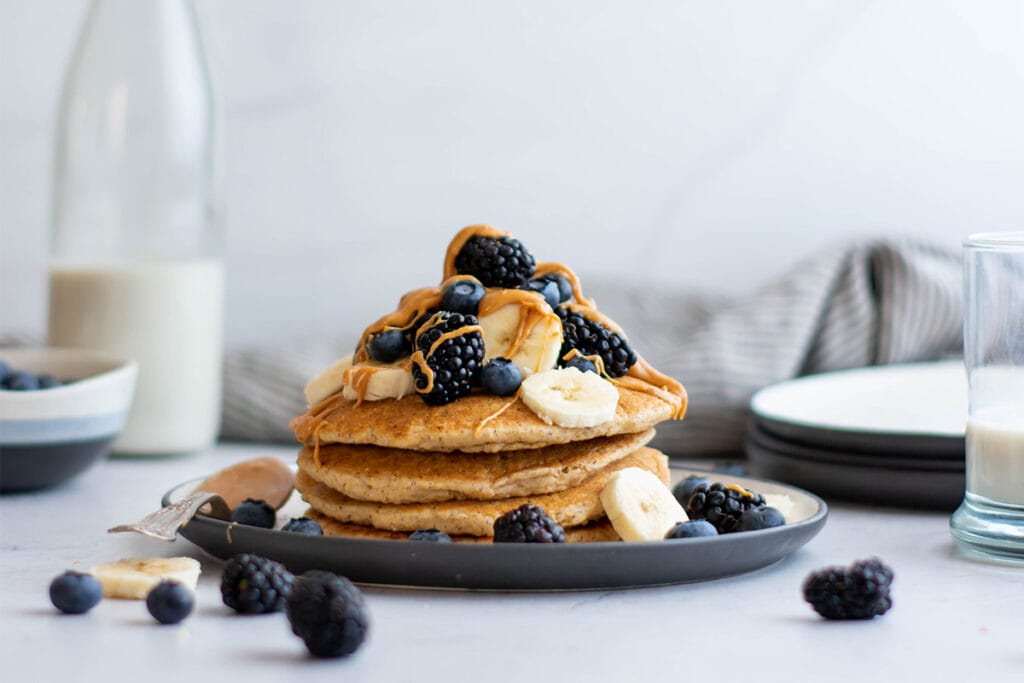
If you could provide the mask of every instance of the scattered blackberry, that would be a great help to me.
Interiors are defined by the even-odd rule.
[[[259,614],[280,611],[285,607],[285,603],[293,584],[293,575],[280,564],[269,559],[250,554],[239,554],[231,558],[225,566],[221,580],[221,591],[223,602],[237,612],[244,614]]]
[[[49,594],[52,604],[62,612],[70,614],[79,614],[87,612],[101,600],[103,591],[100,581],[93,574],[73,571],[67,571],[54,579],[49,586]]]
[[[554,309],[562,321],[563,335],[564,339],[560,354],[562,358],[575,348],[583,356],[599,355],[602,359],[605,372],[612,377],[620,377],[626,374],[630,367],[637,362],[637,355],[623,336],[610,330],[600,323],[589,319],[580,313],[560,306]]]
[[[190,614],[194,606],[194,597],[192,591],[178,581],[162,580],[148,593],[146,600],[147,609],[154,618],[162,624],[177,624]]]
[[[804,599],[809,602],[817,613],[827,619],[868,619],[884,614],[892,607],[890,589],[894,572],[877,558],[855,562],[851,567],[831,567],[811,573],[803,584]]]
[[[413,541],[420,541],[433,542],[448,543],[452,542],[451,537],[446,533],[437,529],[423,529],[414,531],[409,535],[408,540]]]
[[[312,519],[303,517],[293,518],[282,527],[282,531],[308,535],[323,535],[323,531],[319,523]]]
[[[744,512],[741,516],[736,531],[752,531],[776,527],[785,525],[785,519],[782,513],[778,509],[771,507],[762,507],[760,508],[752,508]]]
[[[565,536],[564,529],[548,515],[542,507],[526,504],[506,513],[494,521],[494,543],[561,543],[565,542]]]
[[[707,477],[699,475],[689,475],[673,487],[672,492],[677,501],[685,508],[693,494],[694,490],[697,486],[702,484],[706,485],[710,483]]]
[[[597,367],[594,362],[581,355],[576,355],[561,364],[564,367],[574,367],[583,372],[592,372],[597,373]]]
[[[238,504],[231,512],[231,521],[235,523],[263,528],[273,528],[276,518],[274,508],[264,501],[249,498]]]
[[[416,341],[417,348],[424,354],[425,363],[433,374],[433,385],[428,393],[429,379],[417,361],[412,364],[412,371],[417,391],[427,405],[444,405],[469,394],[478,379],[484,356],[484,344],[480,331],[467,332],[445,340],[431,354],[431,347],[445,334],[467,326],[479,324],[475,316],[441,311],[420,332]]]
[[[479,305],[486,292],[484,286],[474,279],[465,279],[454,282],[443,291],[440,306],[442,310],[466,314],[477,315]]]
[[[287,600],[287,614],[293,633],[301,637],[310,653],[318,657],[344,657],[356,651],[365,639],[369,624],[365,603],[361,592],[347,579],[325,571],[310,571],[296,578],[293,589]]]
[[[408,336],[403,330],[393,328],[384,330],[371,336],[366,345],[367,354],[373,360],[385,363],[391,363],[411,353],[411,347]]]
[[[766,504],[763,496],[747,490],[737,485],[725,485],[719,482],[708,484],[700,484],[696,486],[686,506],[686,510],[690,519],[706,519],[722,534],[736,531],[743,514],[751,509],[764,508]]]
[[[511,360],[501,357],[496,357],[487,362],[483,367],[480,374],[480,384],[484,391],[495,396],[510,396],[517,392],[523,380],[522,371]]]
[[[478,235],[467,240],[456,256],[454,264],[457,273],[473,275],[486,287],[522,288],[534,274],[535,270],[535,259],[518,240],[510,237],[491,237]]]
[[[526,289],[540,293],[543,297],[546,303],[553,309],[561,303],[559,290],[557,282],[547,279],[535,279],[529,281],[526,285]]]
[[[717,536],[719,531],[707,520],[699,519],[679,523],[667,532],[665,539],[672,539]]]

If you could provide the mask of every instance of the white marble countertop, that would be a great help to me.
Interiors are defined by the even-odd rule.
[[[303,681],[643,681],[746,680],[769,681],[1024,681],[1024,569],[960,557],[948,533],[948,514],[831,504],[828,524],[808,545],[774,566],[738,577],[678,586],[594,592],[520,594],[365,588],[372,624],[363,648],[347,660],[312,660],[282,614],[240,618],[221,603],[219,592],[220,565],[183,538],[170,544],[131,534],[106,534],[108,526],[138,519],[156,507],[163,493],[177,483],[206,474],[241,459],[269,454],[292,460],[294,448],[226,444],[208,452],[180,458],[105,461],[69,484],[49,491],[0,497],[0,678],[4,681]],[[141,602],[105,600],[85,616],[62,616],[49,604],[48,582],[63,570],[124,557],[181,554],[198,556],[203,562],[195,612],[179,626],[157,626]],[[871,622],[824,622],[801,600],[801,581],[814,568],[878,555],[894,568],[893,609]]]

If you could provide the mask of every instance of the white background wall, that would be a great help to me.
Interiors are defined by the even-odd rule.
[[[275,338],[355,331],[393,305],[400,292],[438,280],[444,246],[456,229],[471,222],[490,222],[514,231],[540,259],[566,261],[585,277],[615,273],[739,295],[826,245],[879,234],[913,235],[955,247],[967,232],[1024,226],[1024,3],[1014,0],[835,0],[727,2],[550,0],[532,2],[328,0],[195,0],[226,117],[229,343],[240,344]],[[0,332],[44,330],[46,299],[45,267],[54,119],[61,78],[86,4],[81,0],[0,0]]]

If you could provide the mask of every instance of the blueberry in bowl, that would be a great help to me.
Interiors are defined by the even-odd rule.
[[[135,385],[137,369],[135,362],[109,354],[90,350],[50,348],[0,348],[0,439],[0,492],[30,491],[57,485],[79,474],[108,453],[127,420]]]

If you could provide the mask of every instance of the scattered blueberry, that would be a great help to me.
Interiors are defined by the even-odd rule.
[[[518,391],[523,379],[521,370],[507,358],[497,357],[485,364],[481,371],[480,378],[481,387],[488,393],[497,396],[509,396],[514,394]]]
[[[359,589],[346,578],[325,571],[313,570],[295,578],[294,584],[287,600],[287,616],[293,632],[303,640],[310,653],[317,657],[345,657],[356,651],[364,641],[369,627],[369,621],[364,599]]]
[[[401,329],[387,329],[372,336],[366,346],[367,352],[371,359],[385,363],[393,362],[407,355],[411,352],[408,336]]]
[[[696,487],[700,485],[708,485],[710,482],[706,476],[698,475],[689,475],[673,487],[672,492],[677,501],[685,508],[689,501]]]
[[[717,536],[719,531],[710,523],[702,519],[697,519],[679,523],[669,530],[665,537],[667,539],[675,539],[700,537]]]
[[[162,580],[148,594],[146,600],[147,609],[154,618],[162,624],[176,624],[186,618],[192,611],[194,604],[194,597],[191,590],[178,581]]]
[[[542,295],[548,305],[553,309],[561,303],[558,285],[554,280],[546,279],[535,279],[529,281],[526,286],[526,289],[538,292]]]
[[[466,279],[456,281],[447,287],[442,294],[440,309],[458,313],[476,315],[478,311],[479,305],[486,292],[484,286],[475,279]]]
[[[103,591],[100,581],[91,574],[73,571],[68,571],[54,579],[49,586],[49,593],[52,604],[62,612],[70,614],[79,614],[87,612],[101,600]]]
[[[597,373],[597,368],[594,362],[581,355],[576,355],[564,363],[564,367],[575,367],[581,372],[592,372]]]
[[[276,515],[273,507],[262,500],[246,499],[235,507],[231,514],[231,521],[235,523],[240,524],[264,528],[273,528],[276,520]]]
[[[282,531],[290,532],[308,535],[323,535],[323,531],[319,523],[312,519],[304,517],[290,519],[282,528]]]
[[[776,527],[785,525],[785,520],[783,514],[778,509],[771,507],[765,507],[761,508],[754,508],[744,511],[740,518],[736,531],[751,531]]]
[[[34,391],[40,388],[38,379],[36,375],[30,372],[22,370],[14,370],[9,372],[4,380],[3,387],[8,390],[17,391]]]
[[[444,543],[448,543],[452,542],[451,537],[446,533],[437,529],[422,529],[411,532],[407,540],[414,541],[437,542]]]

